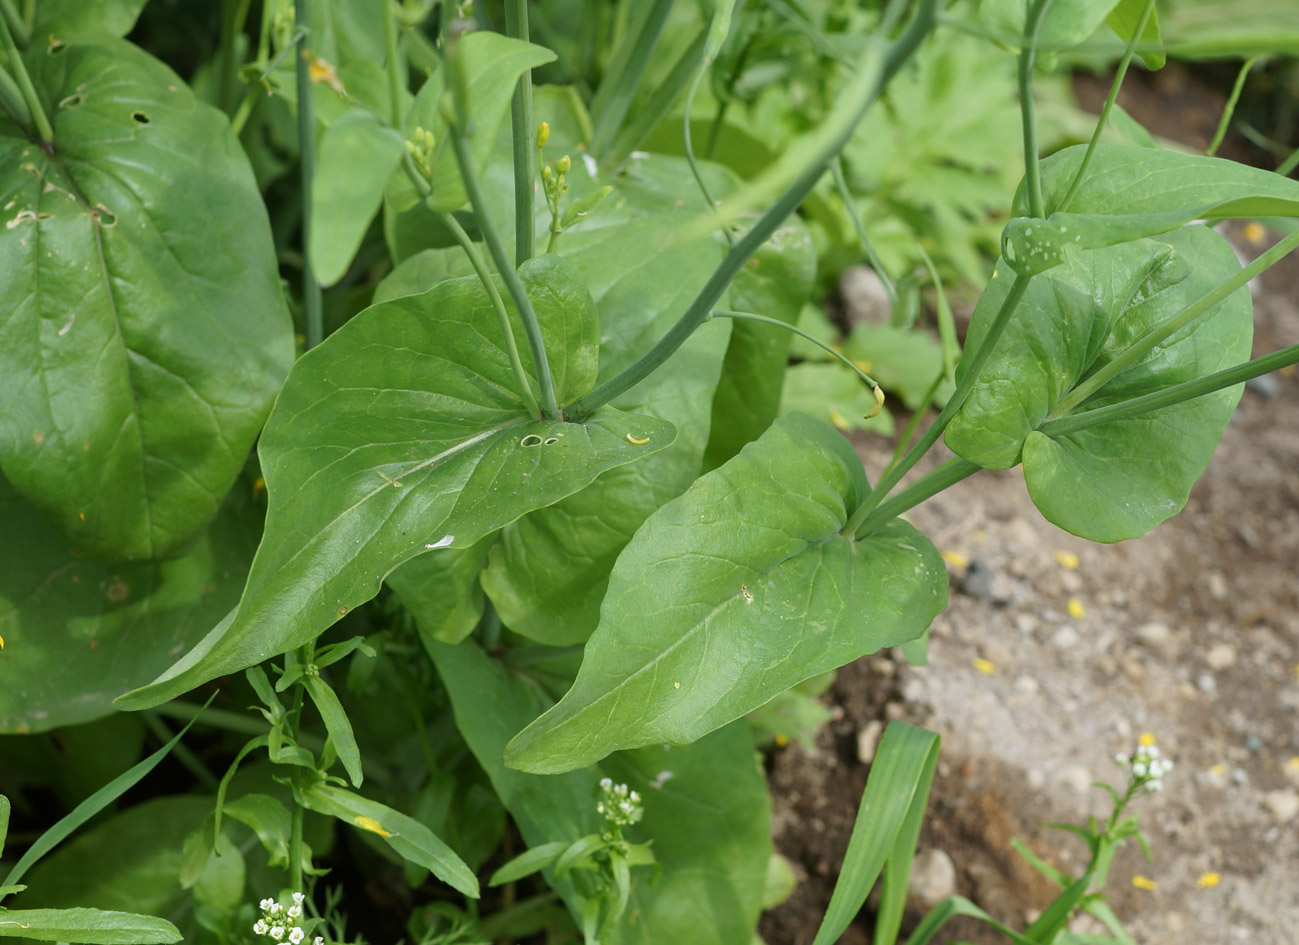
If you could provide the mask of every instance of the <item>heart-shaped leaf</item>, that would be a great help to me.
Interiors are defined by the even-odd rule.
[[[292,360],[293,342],[263,202],[243,153],[223,114],[201,103],[170,69],[125,41],[105,39],[32,49],[26,60],[42,99],[53,105],[54,140],[48,152],[6,119],[0,119],[0,196],[6,224],[0,231],[0,266],[6,274],[0,299],[0,468],[16,489],[57,523],[77,552],[115,561],[170,556],[184,551],[212,520],[241,468]]]
[[[840,534],[850,515],[870,493],[864,471],[850,444],[829,426],[797,412],[779,419],[764,435],[649,518],[617,560],[601,612],[600,625],[589,641],[577,680],[562,701],[512,740],[505,756],[511,766],[534,773],[564,772],[595,762],[613,750],[661,743],[686,744],[745,714],[799,682],[884,647],[902,644],[921,635],[947,603],[947,572],[935,548],[909,524],[895,520],[860,541]]]
[[[670,423],[604,407],[583,424],[531,420],[519,395],[494,311],[482,285],[472,277],[444,282],[423,295],[403,297],[367,309],[298,361],[279,397],[259,446],[270,502],[264,538],[237,611],[156,682],[119,700],[127,709],[154,706],[214,677],[247,667],[309,641],[347,612],[377,594],[382,579],[400,564],[429,550],[467,547],[520,516],[581,489],[603,471],[666,448],[676,435]],[[599,328],[590,294],[568,264],[552,255],[529,260],[519,271],[541,322],[557,391],[565,404],[590,389],[597,373]],[[515,336],[523,337],[517,314],[513,314]]]
[[[1034,278],[968,399],[946,430],[946,445],[965,458],[990,468],[1006,468],[1022,460],[1031,497],[1046,518],[1072,533],[1101,542],[1137,537],[1182,509],[1194,481],[1203,472],[1241,394],[1238,386],[1130,419],[1096,426],[1058,437],[1038,430],[1077,385],[1122,354],[1147,332],[1168,320],[1241,269],[1233,251],[1223,238],[1204,226],[1191,226],[1155,239],[1073,254],[1060,266]],[[1082,403],[1074,413],[1121,402],[1229,367],[1249,358],[1253,309],[1245,287],[1169,338]],[[1003,262],[973,314],[966,346],[979,345],[1014,279]]]

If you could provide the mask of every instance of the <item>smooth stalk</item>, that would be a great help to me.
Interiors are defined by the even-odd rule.
[[[892,309],[896,310],[898,297],[895,283],[883,265],[882,261],[878,256],[868,235],[861,217],[852,198],[842,167],[842,158],[838,157],[831,165],[831,169],[836,187],[860,242],[873,269],[883,284]]]
[[[0,0],[0,12],[7,26],[12,32],[19,46],[26,48],[30,42],[31,37],[28,25],[12,4],[12,0]]]
[[[619,133],[605,158],[607,164],[615,166],[627,157],[644,139],[649,133],[666,119],[682,93],[690,85],[703,53],[708,32],[705,28],[700,31],[689,47],[681,54],[668,75],[628,123]]]
[[[976,473],[983,467],[959,457],[953,457],[914,483],[880,504],[868,515],[855,533],[857,537],[861,537],[931,497]]]
[[[32,119],[25,100],[17,83],[6,69],[0,66],[0,104],[15,122],[25,127],[30,127]]]
[[[511,108],[515,211],[515,266],[520,265],[535,255],[534,232],[534,205],[535,171],[534,158],[535,136],[532,101],[532,78],[530,69],[524,71],[514,91]],[[527,0],[508,0],[505,4],[506,35],[526,41],[530,39]]]
[[[709,317],[723,317],[733,319],[753,321],[778,327],[797,335],[811,342],[854,371],[862,381],[872,388],[876,401],[876,407],[873,413],[865,418],[869,419],[878,414],[883,405],[884,396],[879,384],[856,363],[836,349],[804,330],[788,322],[755,313],[731,310],[715,309]]]
[[[1282,164],[1277,167],[1275,172],[1282,176],[1288,176],[1299,164],[1299,149],[1295,149],[1285,160]]]
[[[691,130],[691,107],[700,83],[707,71],[708,65],[706,61],[700,64],[695,73],[686,96],[683,114],[683,142],[685,155],[693,177],[711,214],[717,215],[717,206],[703,177],[700,167],[693,150]],[[729,246],[734,246],[735,240],[730,227],[723,223],[721,229]]]
[[[1039,432],[1052,437],[1065,436],[1097,425],[1125,420],[1206,395],[1299,362],[1299,343],[1267,355],[1221,371],[1158,391],[1118,403],[1046,421],[1037,428]]]
[[[219,783],[217,778],[211,773],[198,756],[181,741],[176,743],[171,753],[195,778],[207,790],[215,790]],[[142,720],[151,733],[158,739],[160,744],[166,744],[174,735],[155,711],[144,711],[141,715]]]
[[[217,90],[219,107],[228,114],[234,107],[237,88],[236,39],[243,30],[251,0],[223,0],[219,42],[220,48],[217,72]]]
[[[0,42],[2,42],[19,89],[43,146],[47,151],[52,145],[54,134],[50,123],[17,48],[7,19],[0,16]]]
[[[602,159],[620,129],[661,35],[675,0],[644,0],[635,7],[646,12],[637,24],[638,28],[631,31],[618,46],[613,58],[614,68],[600,85],[591,108],[595,125],[595,134],[590,144],[591,153],[598,159]]]
[[[304,807],[296,800],[292,805],[290,842],[289,846],[290,868],[290,889],[303,890],[302,872],[303,830]],[[291,737],[296,745],[301,725],[301,717],[304,700],[305,686],[300,683],[293,687],[292,706],[288,714],[288,723],[291,730]],[[297,649],[295,656],[297,661],[307,666],[314,661],[314,642],[310,642]],[[302,774],[298,767],[294,766],[290,775],[296,788],[302,788]],[[285,669],[289,668],[290,662],[286,657]]]
[[[438,213],[442,222],[451,232],[468,257],[475,271],[488,294],[498,319],[505,343],[506,349],[521,397],[534,421],[542,418],[541,410],[533,394],[528,376],[523,366],[506,307],[485,260],[457,219],[450,213]]]
[[[1179,313],[1154,328],[1128,348],[1081,383],[1057,403],[1048,419],[1055,420],[1068,415],[1111,380],[1134,366],[1152,350],[1172,335],[1204,314],[1299,246],[1299,230],[1287,236],[1266,252]]]
[[[389,118],[391,125],[401,133],[404,129],[404,115],[401,99],[403,84],[401,75],[398,45],[398,26],[394,0],[380,0],[384,7],[384,29],[385,51],[389,92]]]
[[[890,47],[881,70],[873,86],[857,92],[862,98],[855,120],[819,154],[742,238],[731,247],[719,266],[676,324],[640,359],[572,404],[568,411],[569,418],[580,421],[648,376],[672,355],[708,317],[714,306],[739,271],[811,191],[850,136],[852,131],[883,89],[919,45],[933,25],[938,0],[921,0],[917,13],[907,28]]]
[[[1026,290],[1031,277],[1018,275],[1012,285],[982,343],[976,351],[968,355],[968,366],[964,375],[938,416],[911,450],[886,470],[868,498],[852,515],[841,531],[844,535],[855,535],[871,513],[914,465],[937,441],[952,418],[964,403]]]
[[[544,417],[553,419],[559,417],[560,413],[548,360],[537,317],[520,278],[509,258],[487,210],[487,205],[472,165],[473,157],[459,125],[453,124],[449,129],[463,181],[486,245],[522,320],[531,350],[541,396],[541,410]]]
[[[1025,171],[1031,215],[1035,217],[1045,217],[1044,205],[1041,187],[1033,91],[1033,72],[1040,27],[1052,0],[1033,0],[1026,17],[1023,38],[1023,45],[1020,51],[1018,76],[1025,163]]]
[[[315,138],[314,97],[309,71],[310,44],[312,40],[311,5],[308,1],[295,3],[295,25],[303,37],[303,47],[297,51],[296,70],[296,82],[298,98],[298,129],[300,160],[300,187],[302,198],[302,286],[305,321],[305,347],[310,350],[323,340],[323,324],[321,288],[315,277],[310,256],[311,205],[315,170]]]
[[[1215,132],[1213,139],[1204,153],[1208,156],[1213,156],[1224,139],[1247,78],[1254,65],[1263,58],[1263,54],[1258,54],[1245,61],[1239,71]]]
[[[1088,166],[1098,145],[1105,128],[1139,41],[1154,10],[1155,0],[1147,0],[1135,31],[1127,44],[1086,151],[1076,171],[1071,185],[1064,198],[1055,209],[1067,212],[1071,202],[1082,183]]]

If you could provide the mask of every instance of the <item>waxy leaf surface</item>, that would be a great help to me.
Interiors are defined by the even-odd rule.
[[[610,470],[580,492],[522,518],[504,530],[481,579],[506,626],[539,642],[557,646],[585,642],[598,623],[600,606],[615,559],[643,521],[662,504],[684,491],[698,477],[710,425],[710,404],[721,370],[730,326],[723,319],[696,332],[673,357],[648,378],[612,402],[615,407],[671,422],[679,432],[675,443],[646,460]],[[720,250],[710,239],[682,242],[676,235],[673,215],[565,234],[560,246],[591,288],[599,310],[602,332],[600,379],[608,379],[629,365],[671,327],[720,261]]]
[[[0,468],[16,489],[57,523],[77,552],[116,561],[182,554],[214,517],[245,460],[292,359],[292,338],[265,209],[246,159],[223,114],[199,101],[172,71],[126,41],[105,38],[93,43],[70,42],[54,55],[38,42],[26,59],[54,127],[50,154],[7,119],[0,118],[0,199],[6,223],[0,234],[0,311]]]
[[[121,700],[129,709],[152,706],[213,678],[246,667],[305,643],[377,592],[384,577],[402,563],[430,549],[467,547],[522,515],[579,490],[607,468],[636,460],[669,445],[675,434],[670,423],[605,407],[583,424],[532,420],[518,395],[494,311],[480,282],[469,278],[443,282],[429,292],[371,306],[296,363],[259,445],[269,497],[266,531],[238,610],[152,685]],[[599,328],[590,295],[568,264],[553,256],[531,259],[519,271],[540,320],[560,401],[570,401],[591,388],[597,369]],[[513,315],[515,337],[523,338],[522,326]],[[531,362],[525,345],[521,355],[530,374]]]
[[[1299,182],[1268,171],[1222,159],[1128,145],[1100,144],[1077,191],[1067,207],[1061,206],[1086,149],[1081,145],[1062,150],[1041,163],[1043,199],[1049,214],[1045,220],[1029,216],[1028,198],[1022,185],[1015,197],[1015,218],[1008,222],[1002,237],[1003,260],[1018,273],[1036,274],[1061,264],[1072,252],[1108,246],[1172,231],[1194,220],[1299,215]]]
[[[935,548],[911,526],[896,519],[861,541],[839,533],[870,489],[851,445],[828,425],[796,412],[778,420],[764,435],[649,518],[617,560],[601,612],[600,625],[588,642],[578,679],[562,701],[512,740],[505,759],[513,767],[536,773],[561,772],[591,764],[614,750],[662,743],[687,744],[750,711],[799,682],[887,646],[899,645],[920,636],[947,603],[947,573]]]
[[[1090,540],[1111,541],[1137,537],[1183,508],[1193,482],[1203,472],[1240,397],[1241,387],[1227,389],[1140,416],[1053,438],[1037,429],[1078,384],[1120,355],[1145,334],[1177,314],[1241,269],[1233,251],[1222,237],[1204,226],[1190,226],[1158,238],[1070,255],[1066,263],[1033,279],[966,403],[946,429],[946,444],[964,458],[990,468],[1007,468],[1022,460],[1030,494],[1043,515],[1058,526]],[[1091,395],[1074,413],[1118,403],[1229,367],[1249,358],[1253,312],[1247,287],[1243,287]],[[1003,263],[974,310],[966,347],[979,345],[1015,277]]]
[[[458,727],[530,847],[561,841],[569,843],[603,828],[595,807],[597,784],[602,775],[628,785],[643,797],[644,819],[626,832],[631,841],[649,840],[663,874],[651,884],[649,870],[633,870],[631,896],[627,911],[613,928],[610,945],[655,945],[662,942],[688,942],[692,945],[752,945],[770,852],[769,798],[747,725],[738,721],[686,747],[657,746],[613,755],[594,768],[544,778],[512,770],[504,766],[501,753],[510,738],[552,704],[539,687],[489,657],[471,641],[455,647],[432,643],[429,649],[450,695]],[[553,884],[576,914],[574,890],[568,879]]]
[[[205,535],[185,557],[168,561],[105,565],[73,556],[55,528],[0,478],[0,518],[7,538],[0,547],[0,635],[6,643],[0,659],[0,732],[35,732],[85,722],[113,712],[113,698],[149,681],[173,663],[179,653],[193,645],[237,603],[260,535],[260,513],[252,509],[247,485],[238,485]]]

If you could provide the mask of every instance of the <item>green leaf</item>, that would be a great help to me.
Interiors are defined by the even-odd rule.
[[[489,881],[490,887],[516,881],[548,867],[570,846],[562,841],[555,841],[534,847],[513,858],[496,870]]]
[[[893,881],[886,880],[883,909],[888,915],[887,923],[896,937],[910,866],[938,760],[940,737],[934,733],[896,721],[888,724],[873,760],[840,873],[813,945],[831,945],[838,940],[863,905],[878,876],[888,867]]]
[[[779,419],[761,438],[650,517],[618,558],[601,612],[601,624],[588,643],[578,680],[559,704],[517,736],[507,749],[507,763],[524,771],[553,774],[589,764],[620,748],[690,742],[757,707],[797,683],[869,653],[918,637],[947,603],[947,572],[935,548],[909,524],[895,520],[865,539],[853,540],[839,532],[870,490],[852,445],[827,425],[799,413]]]
[[[781,383],[794,334],[778,327],[739,319],[733,326],[722,375],[713,400],[710,437],[705,458],[705,468],[716,468],[737,453],[747,443],[757,438],[777,416],[781,398]],[[737,276],[731,288],[730,309],[755,313],[794,324],[812,292],[816,269],[816,255],[808,228],[796,217],[791,217],[759,250]]]
[[[0,548],[0,635],[7,643],[0,660],[6,682],[0,686],[0,732],[37,732],[88,721],[111,713],[113,698],[150,680],[174,661],[178,651],[193,645],[237,602],[260,535],[260,517],[245,485],[235,487],[209,531],[186,557],[158,563],[102,565],[76,557],[49,523],[0,477],[0,516],[8,538]]]
[[[467,256],[459,246],[439,249],[425,249],[402,260],[376,287],[373,300],[375,304],[404,296],[419,294],[427,291],[443,281],[473,274],[472,266]]]
[[[907,940],[907,945],[927,945],[937,933],[941,926],[954,917],[963,916],[974,918],[1005,935],[1015,945],[1039,945],[1039,940],[1030,939],[1005,925],[965,898],[958,896],[950,896],[942,901],[928,912]]]
[[[172,923],[157,917],[85,908],[53,910],[20,910],[0,911],[0,937],[16,937],[39,941],[74,942],[89,945],[149,945],[182,941],[182,934]]]
[[[1149,0],[1120,0],[1107,16],[1106,21],[1120,39],[1127,43],[1135,34]],[[1166,64],[1166,55],[1161,46],[1161,41],[1157,9],[1152,8],[1138,44],[1138,54],[1149,69],[1158,70]]]
[[[1090,37],[1104,23],[1119,0],[1053,0],[1049,5],[1040,28],[1037,45],[1044,51],[1057,51],[1074,47]],[[1026,14],[1029,3],[1024,0],[981,0],[977,16],[991,27],[1019,38],[1024,32]]]
[[[308,674],[303,678],[307,691],[320,714],[332,743],[353,785],[358,787],[362,784],[363,776],[360,752],[347,715],[334,691],[320,676]]]
[[[368,109],[354,107],[331,124],[321,140],[312,193],[312,212],[308,246],[314,272],[321,285],[331,286],[342,278],[355,255],[374,216],[382,203],[385,184],[405,154],[405,140],[401,133],[385,125]]]
[[[1015,197],[1015,218],[1007,223],[1002,236],[1003,260],[1018,273],[1034,275],[1063,263],[1069,254],[1082,250],[1104,247],[1172,231],[1194,220],[1217,220],[1246,217],[1299,216],[1299,182],[1268,171],[1222,159],[1120,144],[1100,144],[1079,189],[1066,211],[1051,212],[1045,220],[1031,218],[1023,185]],[[1063,150],[1041,162],[1043,196],[1047,208],[1058,208],[1068,191],[1086,148],[1080,145]]]
[[[289,868],[291,821],[289,812],[280,800],[270,795],[253,793],[225,803],[222,809],[225,816],[242,823],[253,831],[268,855],[269,865]]]
[[[0,794],[0,855],[3,854],[4,847],[8,832],[11,809],[11,804],[7,796]]]
[[[120,38],[130,32],[147,0],[96,0],[92,4],[79,0],[42,0],[37,5],[32,31],[34,45],[41,45],[51,37],[58,40],[65,40],[80,34],[109,34]]]
[[[633,842],[646,837],[663,871],[657,882],[647,882],[647,871],[632,871],[629,908],[612,929],[608,945],[655,945],[662,942],[688,942],[692,945],[750,945],[762,900],[766,864],[770,855],[769,796],[744,722],[733,724],[686,748],[659,746],[613,755],[594,768],[544,778],[505,768],[501,754],[510,737],[552,703],[534,683],[490,658],[469,640],[455,648],[435,643],[427,646],[450,694],[458,727],[530,846],[562,842],[565,848],[581,836],[601,830],[602,820],[595,811],[597,781],[605,775],[638,791],[644,799],[644,820],[626,831]],[[554,883],[576,917],[580,917],[580,900],[569,880]]]
[[[51,156],[6,120],[0,120],[0,203],[8,207],[0,237],[0,266],[7,275],[0,295],[0,397],[10,408],[0,413],[0,468],[16,489],[56,522],[78,553],[117,560],[165,557],[184,552],[212,520],[240,470],[292,360],[293,342],[265,208],[246,159],[223,114],[199,101],[170,69],[127,42],[105,38],[97,42],[71,42],[56,56],[36,47],[27,57],[36,87],[53,109],[54,142]]]
[[[925,398],[943,368],[943,351],[940,341],[924,330],[880,325],[861,324],[854,328],[843,344],[843,352],[869,374],[888,392],[899,397],[907,408],[913,411],[925,406]],[[940,405],[952,391],[951,384],[940,388],[934,400]]]
[[[612,403],[617,408],[673,423],[679,433],[672,446],[643,461],[608,471],[582,491],[527,516],[505,529],[482,577],[483,586],[508,627],[535,640],[555,646],[584,642],[597,625],[600,605],[614,561],[641,523],[660,505],[683,492],[698,475],[710,426],[709,406],[721,369],[729,327],[720,323],[703,327],[659,370]],[[710,240],[680,241],[669,215],[598,228],[565,237],[560,246],[592,290],[600,312],[602,332],[600,379],[611,377],[641,355],[649,342],[667,332],[720,260],[720,249]]]
[[[388,576],[385,581],[398,595],[402,603],[415,619],[420,633],[440,642],[455,644],[467,637],[477,625],[484,611],[484,594],[479,582],[479,574],[487,563],[488,553],[496,541],[496,534],[491,534],[469,548],[436,550],[410,560]]]
[[[836,361],[827,363],[806,362],[790,366],[785,372],[781,390],[780,413],[802,412],[831,424],[842,431],[858,429],[869,430],[884,436],[892,436],[895,428],[893,414],[885,407],[877,413],[874,395],[857,374],[843,364]]]
[[[455,852],[422,824],[410,817],[386,806],[332,785],[318,783],[302,791],[301,802],[308,808],[378,835],[399,855],[410,862],[426,868],[443,881],[465,895],[474,898],[480,896],[477,879]]]
[[[359,314],[295,364],[258,447],[270,498],[266,530],[238,610],[153,684],[121,698],[120,706],[148,708],[225,673],[236,671],[303,644],[377,593],[382,579],[404,562],[432,549],[468,547],[520,516],[581,489],[605,470],[668,447],[675,435],[671,423],[604,407],[583,424],[532,420],[518,395],[495,315],[481,283],[471,277],[442,283],[426,294],[388,301]],[[590,388],[596,377],[599,328],[589,293],[567,263],[551,255],[530,260],[519,270],[540,319],[560,400],[566,404]]]
[[[468,34],[459,40],[470,114],[469,144],[479,173],[483,171],[492,152],[497,131],[509,108],[514,89],[520,77],[529,70],[553,61],[556,55],[548,49],[493,32],[481,31]],[[448,212],[462,207],[468,200],[451,144],[449,126],[438,105],[445,88],[441,69],[428,78],[417,94],[405,123],[406,136],[411,137],[418,126],[432,132],[435,138],[429,206],[438,211]],[[396,211],[405,211],[416,204],[418,197],[414,187],[403,173],[391,175],[386,196]]]
[[[1241,394],[1238,386],[1131,419],[1054,437],[1038,430],[1059,403],[1079,383],[1127,350],[1133,343],[1241,269],[1233,251],[1223,238],[1204,226],[1193,226],[1150,240],[1070,255],[1065,264],[1034,279],[970,396],[946,430],[946,444],[961,456],[989,468],[1006,468],[1022,460],[1031,497],[1045,517],[1066,530],[1095,541],[1114,541],[1139,536],[1181,509],[1196,478],[1203,472]],[[1074,413],[1119,402],[1208,374],[1248,359],[1253,328],[1249,290],[1242,288],[1095,392]],[[975,309],[966,343],[977,347],[1014,277],[1002,264]]]

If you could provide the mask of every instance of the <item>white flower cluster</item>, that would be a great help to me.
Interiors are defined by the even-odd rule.
[[[624,826],[637,823],[643,815],[640,795],[625,784],[614,785],[611,779],[607,777],[600,781],[601,798],[597,803],[597,811],[610,826]]]
[[[1162,778],[1175,767],[1172,761],[1160,759],[1160,750],[1153,742],[1153,738],[1144,738],[1132,755],[1120,753],[1115,756],[1115,761],[1121,766],[1130,769],[1133,782],[1149,791],[1158,791],[1162,789]]]
[[[295,891],[292,895],[293,904],[287,909],[273,898],[266,898],[260,901],[259,906],[263,913],[252,928],[256,935],[269,937],[276,942],[287,942],[291,945],[302,945],[307,933],[298,925],[303,913],[304,894]],[[316,936],[311,945],[324,945],[323,937]]]

